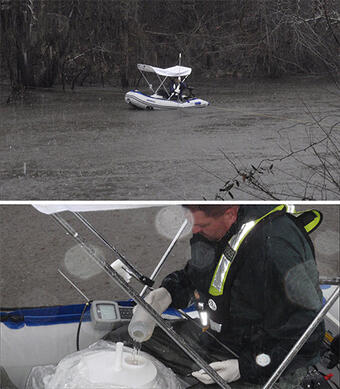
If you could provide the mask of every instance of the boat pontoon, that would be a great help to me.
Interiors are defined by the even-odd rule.
[[[165,69],[145,64],[137,64],[138,69],[146,82],[151,93],[145,93],[137,89],[127,92],[125,96],[126,103],[138,108],[151,110],[156,109],[199,108],[201,108],[210,105],[207,101],[193,96],[191,89],[187,87],[182,93],[171,90],[172,84],[169,88],[166,84],[170,80],[177,79],[183,84],[191,73],[192,69],[189,67],[178,65],[171,67]],[[158,87],[154,89],[152,84],[146,76],[147,73],[155,75],[159,82]]]
[[[160,328],[191,358],[208,373],[220,387],[227,389],[231,387],[168,325],[168,320],[198,318],[198,313],[193,305],[180,312],[170,308],[159,316],[143,298],[147,290],[151,287],[175,244],[187,226],[187,219],[176,216],[177,231],[167,249],[150,277],[143,275],[111,244],[102,236],[84,216],[84,212],[89,211],[126,208],[133,208],[133,205],[67,205],[35,205],[38,210],[51,216],[85,251],[91,258],[131,299],[114,301],[89,300],[66,275],[59,271],[85,298],[86,304],[80,304],[34,308],[1,309],[1,339],[0,362],[2,378],[8,379],[8,388],[29,389],[94,388],[108,389],[117,388],[180,389],[189,387],[175,376],[173,372],[151,356],[141,353],[136,362],[134,351],[118,343],[113,345],[100,339],[114,328],[118,327],[130,321],[135,303],[140,304],[154,319]],[[325,318],[327,331],[325,341],[327,352],[331,352],[332,343],[339,337],[339,278],[320,280],[324,296],[324,304],[322,309],[263,388],[267,389],[275,387],[275,383],[319,323]],[[119,258],[113,263],[102,257],[87,243],[79,229],[73,225],[74,220],[79,221]],[[144,286],[141,292],[137,293],[129,284],[131,276],[141,282]],[[334,361],[332,374],[339,378],[338,361]],[[69,212],[76,218],[70,222]],[[335,388],[329,379],[328,388]]]

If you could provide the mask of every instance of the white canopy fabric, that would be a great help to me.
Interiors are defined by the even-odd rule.
[[[162,76],[171,77],[178,77],[187,76],[191,74],[192,70],[191,68],[177,65],[166,69],[155,67],[150,65],[142,64],[137,64],[137,67],[140,71],[149,72],[155,73]]]
[[[54,203],[48,204],[41,204],[37,203],[31,205],[40,212],[48,215],[65,211],[76,212],[86,212],[105,211],[109,210],[141,208],[151,207],[158,206],[164,206],[164,204],[160,205],[155,204],[151,205],[147,204],[116,204],[118,203],[104,204],[97,203],[87,204],[78,203],[74,204],[66,203],[52,204]]]

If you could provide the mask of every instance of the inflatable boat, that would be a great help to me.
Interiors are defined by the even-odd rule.
[[[187,86],[186,81],[187,77],[191,74],[192,68],[179,65],[171,67],[165,69],[145,64],[137,64],[138,69],[146,82],[151,93],[144,92],[137,89],[129,91],[125,94],[125,102],[137,108],[149,110],[158,109],[199,108],[209,106],[208,102],[202,99],[193,96],[191,88]],[[153,85],[147,77],[147,73],[155,75],[159,82],[157,88],[153,88]],[[171,80],[176,79],[170,83],[170,87],[165,85],[169,79]],[[178,86],[173,86],[176,81]]]
[[[151,356],[141,352],[136,356],[135,351],[118,343],[105,342],[102,338],[112,330],[130,322],[133,308],[137,302],[154,318],[156,322],[168,335],[174,341],[208,373],[209,367],[204,360],[200,360],[185,342],[167,324],[168,320],[186,320],[199,317],[195,307],[191,306],[183,311],[168,309],[160,317],[143,299],[145,292],[155,279],[173,247],[187,226],[188,220],[177,220],[179,228],[151,276],[147,277],[137,271],[115,247],[108,242],[88,221],[84,216],[85,211],[132,208],[136,206],[119,204],[109,205],[77,205],[73,204],[59,205],[50,204],[34,206],[41,212],[51,215],[66,232],[80,244],[85,251],[132,299],[113,301],[95,300],[80,304],[27,308],[1,308],[0,317],[0,362],[2,384],[5,389],[58,389],[65,388],[112,389],[118,388],[133,389],[183,389],[189,387],[168,368]],[[330,361],[327,366],[321,367],[323,387],[332,389],[339,380],[339,362],[334,343],[339,341],[339,277],[332,279],[319,279],[324,297],[324,304],[319,314],[288,355],[287,362],[283,361],[282,372],[289,365],[289,358],[295,355],[323,318],[326,324],[326,332],[323,355]],[[82,237],[82,233],[75,229],[70,221],[69,212],[88,229],[119,257],[119,262],[110,265],[91,248]],[[132,275],[146,286],[141,293],[137,293],[128,283]],[[219,386],[226,389],[230,388],[228,384],[212,375]],[[273,376],[263,388],[273,387],[278,376]],[[306,377],[306,389],[310,383],[312,374]],[[78,289],[65,274],[61,273],[73,286]]]

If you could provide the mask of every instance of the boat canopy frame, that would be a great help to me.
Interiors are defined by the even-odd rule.
[[[175,77],[180,79],[184,77],[183,81],[185,81],[192,72],[192,68],[179,65],[167,68],[160,68],[145,64],[137,64],[137,67],[148,86],[154,94],[157,94],[160,89],[163,88],[167,95],[169,100],[171,96],[165,85],[165,81],[170,77],[171,78]],[[152,85],[144,73],[154,73],[157,77],[160,83],[158,87],[154,90]]]

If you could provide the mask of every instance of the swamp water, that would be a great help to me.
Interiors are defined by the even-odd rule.
[[[21,102],[0,105],[1,129],[0,200],[165,200],[189,200],[214,199],[226,180],[235,176],[235,170],[226,158],[230,158],[237,167],[248,167],[264,159],[278,159],[289,153],[291,147],[301,149],[320,136],[320,128],[313,121],[312,115],[317,119],[322,117],[322,124],[326,130],[337,122],[339,109],[339,90],[334,83],[309,77],[276,81],[223,80],[194,83],[196,95],[210,101],[208,108],[166,111],[141,111],[130,108],[124,101],[125,91],[115,88],[84,88],[63,91],[59,88],[30,91],[27,99]],[[306,170],[293,159],[284,159],[275,165],[275,174],[269,177],[280,194],[289,186],[291,192],[298,192],[299,180],[306,177]],[[245,193],[238,189],[233,193],[236,200],[253,199],[252,193]],[[304,152],[305,163],[313,165],[314,161]],[[331,193],[327,199],[337,199],[339,193]],[[0,95],[1,101],[5,101],[6,93],[3,88]],[[320,200],[322,195],[314,194]]]

